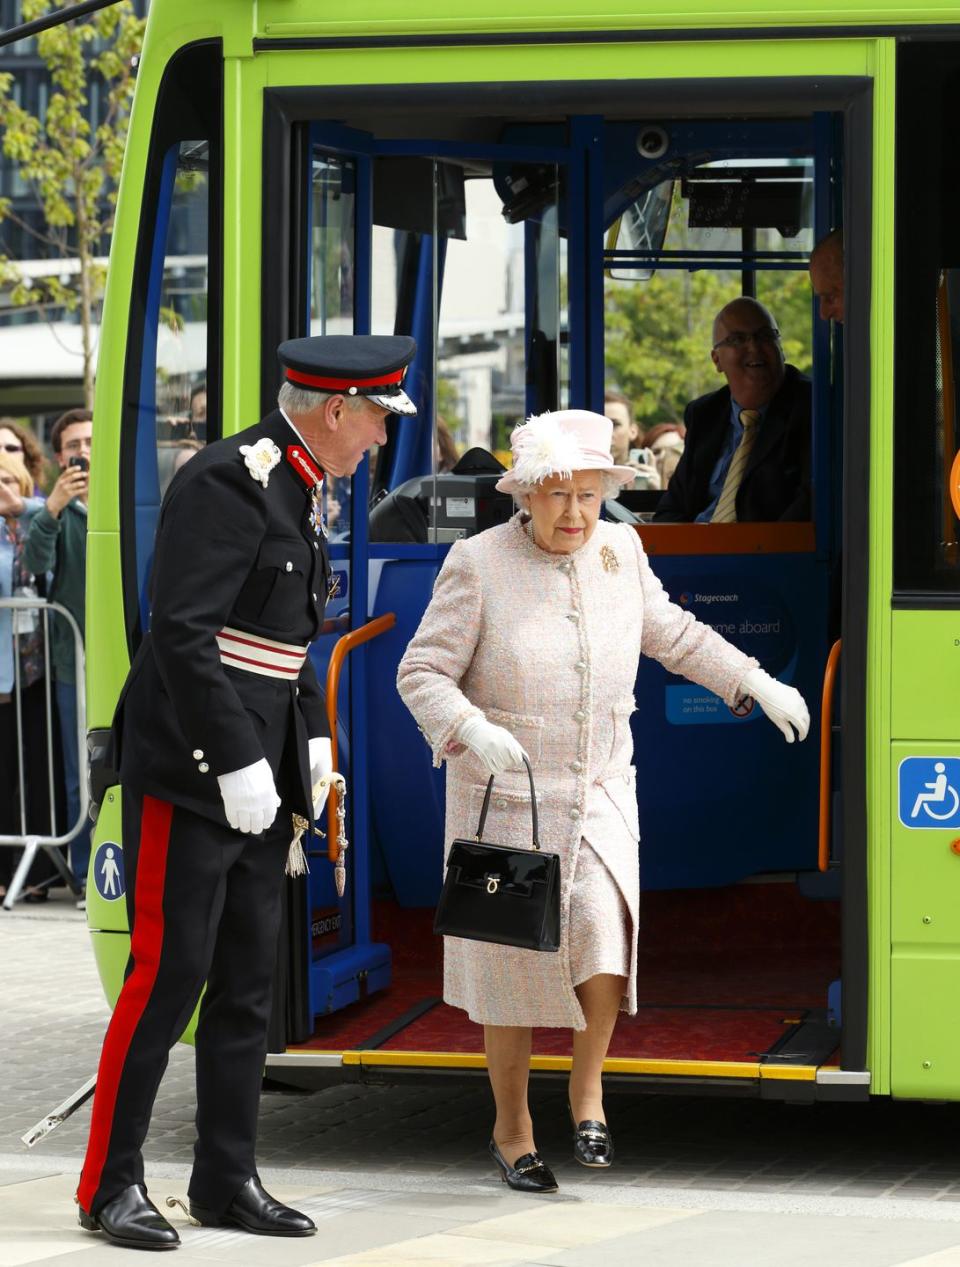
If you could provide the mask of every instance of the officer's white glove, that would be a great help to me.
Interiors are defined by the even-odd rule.
[[[318,817],[322,810],[329,784],[329,780],[333,770],[332,745],[330,737],[315,737],[309,739],[309,759],[314,817]]]
[[[750,670],[741,681],[739,691],[754,698],[764,712],[783,734],[788,743],[794,742],[794,727],[800,742],[806,738],[810,722],[808,710],[803,698],[798,690],[780,682],[758,667]]]
[[[523,759],[528,756],[517,740],[505,728],[488,723],[482,716],[472,715],[461,724],[456,733],[456,738],[474,752],[491,774],[497,774],[509,769],[522,768]]]
[[[277,795],[272,772],[267,759],[263,758],[249,766],[217,777],[227,821],[233,829],[244,833],[259,834],[272,824],[282,800]]]

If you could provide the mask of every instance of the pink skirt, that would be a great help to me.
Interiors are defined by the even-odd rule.
[[[629,940],[631,923],[624,898],[613,876],[599,856],[585,839],[581,839],[571,894],[569,940],[572,983],[576,986],[598,974],[608,974],[629,978],[632,956]]]

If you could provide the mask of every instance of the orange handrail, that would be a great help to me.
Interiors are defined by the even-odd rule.
[[[396,614],[391,612],[378,617],[364,625],[340,637],[335,644],[328,666],[326,681],[326,697],[327,717],[331,736],[335,766],[337,759],[337,702],[341,669],[347,654],[355,648],[392,628],[396,623]],[[332,786],[329,791],[327,811],[328,857],[331,862],[336,862],[339,855],[339,843],[337,833],[337,804],[336,793]]]
[[[820,789],[819,814],[818,868],[820,872],[828,871],[830,858],[831,787],[832,721],[834,690],[842,642],[838,639],[831,648],[825,669],[821,708]]]

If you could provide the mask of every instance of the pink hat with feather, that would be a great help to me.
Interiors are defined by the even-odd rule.
[[[511,435],[513,465],[496,484],[497,491],[514,493],[538,484],[550,476],[570,477],[574,471],[595,470],[611,475],[623,485],[631,483],[638,473],[631,467],[615,465],[611,455],[612,422],[604,416],[587,410],[564,410],[533,416],[516,426]]]

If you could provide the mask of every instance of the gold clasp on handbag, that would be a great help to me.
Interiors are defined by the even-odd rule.
[[[487,880],[486,889],[487,893],[493,895],[498,891],[500,880],[498,876],[490,876]]]

